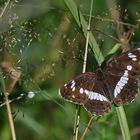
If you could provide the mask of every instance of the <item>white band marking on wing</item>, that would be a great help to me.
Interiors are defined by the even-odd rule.
[[[104,96],[96,92],[90,91],[88,93],[89,99],[93,100],[91,99],[103,101],[108,101],[108,99]]]
[[[118,82],[114,90],[114,97],[116,98],[118,95],[119,93],[120,95],[121,91],[128,82],[129,78],[128,77],[128,71],[131,71],[133,67],[131,66],[133,65],[127,65],[127,70],[125,70],[123,75]],[[132,57],[133,55],[134,54],[130,53],[127,55]]]

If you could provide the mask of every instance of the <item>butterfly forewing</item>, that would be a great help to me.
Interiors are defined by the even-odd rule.
[[[67,83],[63,85],[60,89],[60,95],[67,100],[71,101],[72,102],[80,104],[84,104],[88,98],[88,95],[86,94],[88,89],[94,88],[92,87],[92,83],[94,83],[90,81],[94,81],[95,77],[95,73],[89,72],[87,73],[85,73],[78,76],[72,80],[71,80]]]
[[[140,60],[140,48],[138,48],[133,50],[122,54],[118,57],[114,59],[106,65],[104,69],[105,71],[109,71],[112,74],[118,74],[123,73],[121,72],[127,69],[128,66],[129,68],[132,67],[132,69],[128,72],[131,73],[131,76],[138,76],[140,73],[140,62],[139,64]]]
[[[92,114],[98,115],[102,115],[111,110],[111,103],[109,98],[108,97],[109,94],[106,93],[108,92],[107,90],[103,83],[102,79],[98,79],[97,76],[98,75],[97,72],[93,73],[94,72],[86,72],[88,73],[84,73],[76,77],[75,79],[71,80],[63,86],[61,87],[60,91],[60,95],[65,99],[78,104],[84,105],[85,109]]]
[[[139,77],[140,73],[140,48],[138,48],[136,49],[123,54],[117,58],[114,59],[105,66],[103,70],[107,81],[109,84],[112,91],[112,93],[114,97],[114,103],[118,106],[125,105],[123,104],[130,103],[134,99],[138,91],[138,82],[137,78]]]

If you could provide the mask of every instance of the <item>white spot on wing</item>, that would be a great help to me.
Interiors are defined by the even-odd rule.
[[[99,97],[100,101],[103,101],[103,99],[101,95],[99,93]]]
[[[137,58],[132,58],[133,61],[137,61]]]
[[[122,76],[120,80],[123,81],[128,81],[128,77]]]
[[[74,88],[73,86],[72,91],[75,91],[75,87]]]
[[[90,93],[92,92],[89,92],[89,98],[92,99],[96,99],[97,98],[97,94],[95,93],[96,94],[92,94],[95,92]]]
[[[119,89],[122,90],[123,88],[123,86],[119,86],[118,84]]]
[[[95,100],[99,100],[98,96],[100,95],[96,94],[96,96]]]
[[[132,66],[131,65],[127,65],[127,69],[128,71],[132,70]]]
[[[124,87],[125,83],[122,83],[120,80],[117,85],[120,87]]]
[[[128,70],[125,70],[124,75],[125,76],[127,77],[128,75]]]
[[[75,98],[75,95],[72,95],[73,98]]]
[[[137,56],[132,53],[128,53],[128,57],[132,59],[132,61],[137,61]]]
[[[128,56],[133,55],[132,53],[128,53]]]
[[[74,86],[75,88],[75,84],[76,84],[74,80],[71,82],[72,86],[71,84],[71,88],[72,90]]]
[[[71,82],[72,84],[76,82],[74,81],[73,79]]]
[[[85,89],[85,91],[84,91],[87,96],[89,93],[89,91]]]
[[[116,89],[117,93],[119,94],[121,91],[118,85],[117,84]]]
[[[108,99],[104,96],[102,94],[102,97],[103,101],[108,101]]]
[[[129,55],[128,53],[128,57],[131,58],[136,58],[137,56],[133,54]]]
[[[115,88],[114,93],[114,97],[116,98],[118,94]]]
[[[82,95],[84,92],[83,87],[82,89],[81,87],[79,91]]]
[[[129,53],[128,56],[130,58],[136,58],[137,56],[131,53]]]

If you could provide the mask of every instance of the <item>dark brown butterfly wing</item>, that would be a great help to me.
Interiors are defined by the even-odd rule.
[[[103,83],[103,81],[99,79],[97,79],[97,74],[92,72],[86,72],[88,73],[84,73],[78,76],[72,80],[71,80],[66,84],[60,88],[60,95],[65,99],[71,102],[75,102],[73,103],[84,105],[85,109],[92,114],[99,115],[103,115],[111,110],[111,102],[106,94],[107,94],[107,90]]]
[[[125,105],[123,104],[129,103],[133,101],[138,91],[138,78],[140,74],[140,48],[138,48],[136,49],[122,54],[117,58],[113,59],[112,61],[107,64],[103,70],[107,81],[111,88],[113,95],[114,100],[113,98],[114,103],[118,106]]]

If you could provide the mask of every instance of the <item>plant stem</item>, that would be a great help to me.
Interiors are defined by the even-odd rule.
[[[2,91],[4,94],[6,102],[6,105],[8,116],[9,121],[12,135],[12,139],[15,140],[16,140],[16,136],[14,124],[12,116],[11,108],[9,103],[8,94],[10,93],[7,93],[4,80],[3,75],[1,68],[0,69],[0,80],[2,88]]]
[[[10,0],[8,0],[5,4],[5,5],[1,13],[0,12],[0,17],[1,19],[3,15],[10,2]]]
[[[86,71],[87,56],[88,52],[88,47],[90,35],[90,25],[92,12],[93,0],[91,2],[90,14],[89,19],[89,20],[88,24],[89,22],[88,26],[86,40],[85,51],[84,55],[83,70],[82,72],[85,73]],[[74,128],[74,133],[75,135],[74,140],[77,140],[78,138],[79,125],[80,121],[80,114],[81,106],[79,105],[77,105],[76,115],[75,120],[76,118]]]
[[[91,117],[86,128],[85,129],[80,139],[80,140],[84,140],[84,138],[87,132],[88,131],[93,119],[93,117]]]
[[[126,117],[123,107],[116,107],[116,109],[119,121],[120,125],[123,138],[123,140],[131,140],[129,129]]]
[[[75,118],[74,129],[74,133],[73,140],[77,140],[78,138],[79,127],[80,119],[80,114],[81,106],[80,105],[76,105],[76,113]]]

